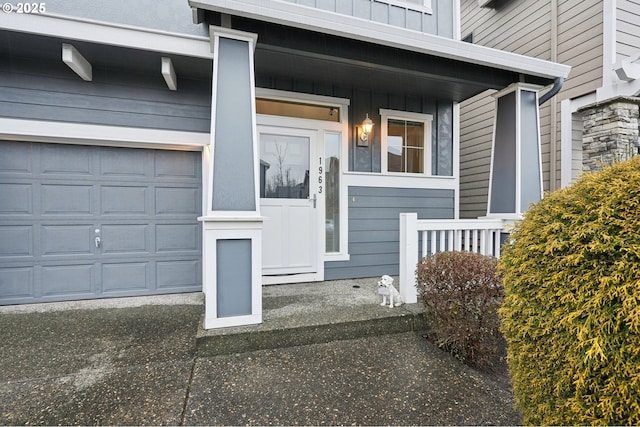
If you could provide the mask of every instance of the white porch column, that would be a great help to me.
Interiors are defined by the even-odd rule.
[[[508,219],[518,219],[528,208],[529,204],[539,201],[542,196],[543,183],[538,102],[538,87],[517,83],[495,94],[496,115],[495,116],[487,216]]]
[[[418,253],[419,244],[418,239],[418,220],[417,213],[400,213],[400,250],[399,273],[399,291],[405,303],[417,303],[416,271],[419,260]]]
[[[205,216],[199,218],[203,223],[203,278],[205,297],[205,329],[258,323],[262,322],[262,309],[261,258],[262,220],[259,209],[259,171],[255,105],[254,67],[253,56],[257,35],[211,26],[210,31],[213,61],[212,101],[210,142],[207,159],[208,176],[204,186],[207,195]]]

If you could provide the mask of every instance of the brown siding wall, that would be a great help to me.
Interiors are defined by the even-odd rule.
[[[497,8],[480,8],[476,0],[461,0],[461,33],[463,37],[473,32],[473,43],[512,52],[571,65],[572,70],[559,95],[547,103],[540,109],[543,179],[545,190],[552,190],[560,187],[560,100],[576,97],[593,91],[602,85],[602,53],[603,7],[601,0],[502,0]],[[488,92],[461,103],[461,188],[460,209],[461,217],[472,218],[486,214],[490,160],[490,151],[493,129],[493,99]],[[481,117],[485,124],[491,128],[478,129],[477,117]],[[556,17],[552,16],[553,7],[557,5]],[[637,4],[640,0],[626,0]]]
[[[616,41],[617,59],[619,60],[637,53],[640,49],[640,0],[618,0],[616,14],[617,24]]]

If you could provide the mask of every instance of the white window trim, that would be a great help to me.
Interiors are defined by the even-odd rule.
[[[429,114],[402,111],[385,109],[380,109],[379,111],[381,118],[381,173],[386,175],[403,176],[428,177],[432,176],[431,169],[431,139],[433,115]],[[388,172],[388,119],[404,120],[416,122],[420,122],[424,124],[424,139],[423,143],[424,159],[424,173]]]
[[[411,10],[431,15],[433,14],[432,1],[430,0],[422,0],[421,3],[416,3],[405,0],[375,0],[381,3],[403,8],[409,10]]]

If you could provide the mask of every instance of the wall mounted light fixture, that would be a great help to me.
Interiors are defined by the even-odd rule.
[[[366,147],[368,146],[374,124],[372,120],[369,117],[367,113],[365,118],[361,125],[357,126],[355,130],[357,146]]]

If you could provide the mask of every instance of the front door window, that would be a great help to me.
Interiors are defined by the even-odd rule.
[[[269,134],[262,134],[260,150],[261,172],[261,198],[268,198],[305,199],[309,198],[309,143],[308,138],[292,136]]]

